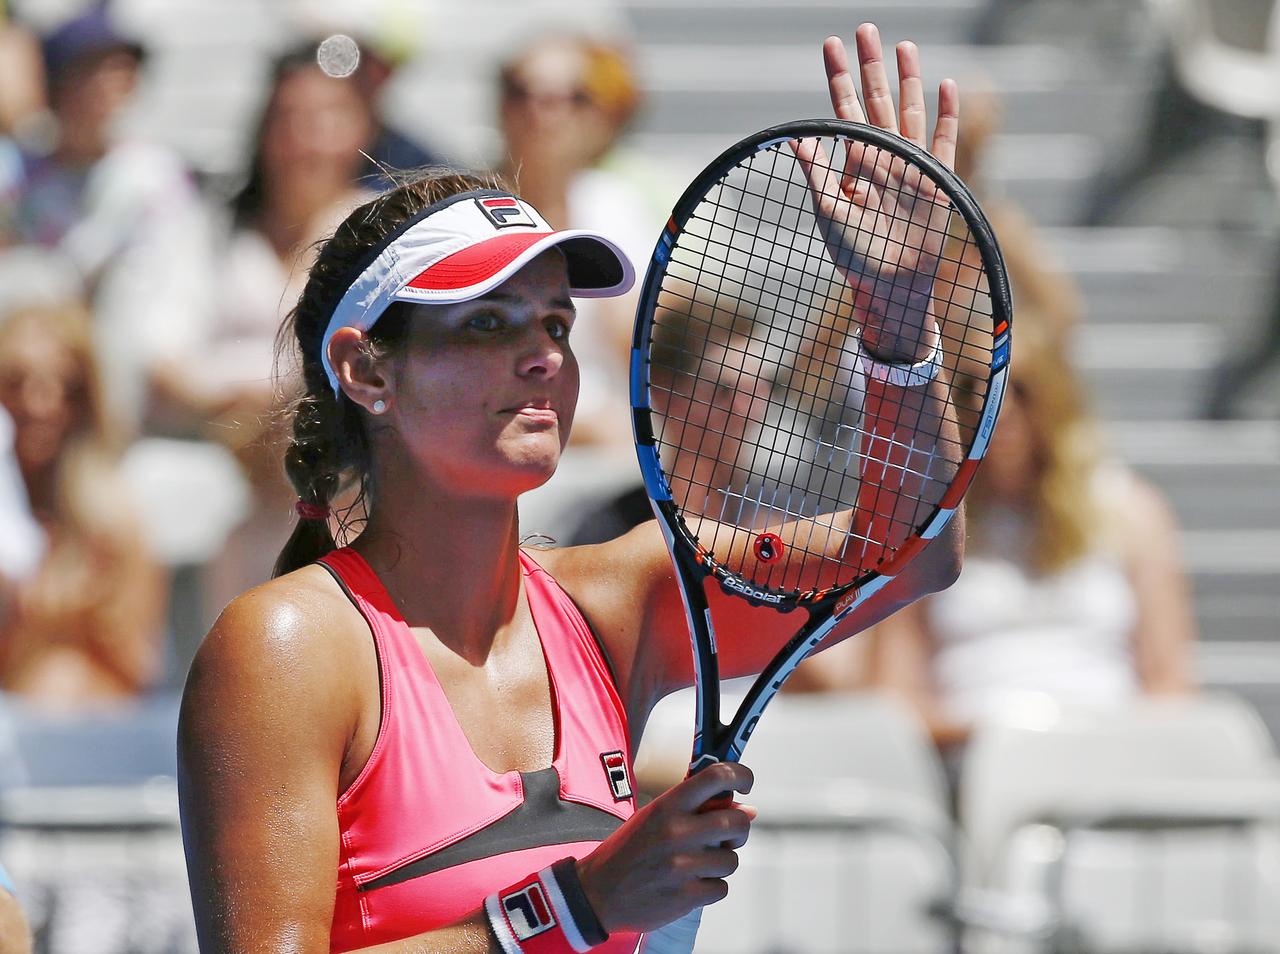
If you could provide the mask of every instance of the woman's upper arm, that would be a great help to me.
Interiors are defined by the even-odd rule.
[[[326,638],[323,607],[257,590],[230,604],[201,646],[188,677],[179,724],[179,785],[184,843],[202,952],[260,951],[285,952],[328,951],[337,873],[339,839],[335,809],[341,764],[356,710],[341,671],[344,662],[333,638]]]
[[[656,521],[649,521],[607,544],[558,551],[555,573],[574,590],[612,659],[629,713],[634,720],[665,694],[693,683],[693,662],[685,610],[669,552]],[[751,606],[746,600],[724,593],[714,581],[706,588],[717,635],[722,678],[759,673],[805,620],[802,613],[781,614],[770,608]],[[931,568],[935,559],[949,568],[958,559],[952,551],[961,547],[963,518],[953,520],[948,529],[895,579],[839,625],[823,646],[831,646],[867,628],[920,596],[937,588],[932,580],[943,575]]]
[[[1144,690],[1157,693],[1186,691],[1194,685],[1192,658],[1196,636],[1196,625],[1189,583],[1182,559],[1177,521],[1169,505],[1156,488],[1134,477],[1122,511],[1127,515],[1128,567],[1137,605],[1137,620],[1134,632],[1134,650],[1140,681]]]

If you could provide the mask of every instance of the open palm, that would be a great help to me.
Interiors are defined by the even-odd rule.
[[[910,344],[921,341],[932,287],[947,227],[948,205],[933,183],[917,169],[887,151],[865,144],[849,144],[843,156],[829,156],[819,139],[801,140],[794,149],[807,178],[818,225],[833,263],[859,294],[866,339],[902,340]],[[872,24],[863,24],[856,33],[864,110],[850,70],[843,42],[832,36],[822,48],[832,104],[838,118],[859,123],[869,122],[925,148],[926,120],[918,52],[914,43],[902,42],[896,48],[900,101],[896,110],[885,70],[878,31]],[[939,89],[939,111],[929,151],[946,166],[953,166],[959,116],[959,97],[954,81],[944,80]]]

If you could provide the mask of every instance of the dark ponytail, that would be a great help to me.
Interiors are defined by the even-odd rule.
[[[455,194],[487,188],[503,188],[497,177],[426,169],[352,212],[321,248],[298,303],[283,324],[277,339],[277,365],[293,364],[301,369],[301,392],[289,410],[293,434],[284,455],[285,472],[298,495],[299,521],[276,561],[273,576],[279,576],[313,562],[337,547],[330,510],[335,500],[351,490],[369,506],[370,445],[364,412],[343,394],[335,395],[321,363],[320,346],[330,317],[372,250],[383,243],[388,235],[416,213]],[[407,337],[410,305],[394,302],[367,334],[375,359],[399,352]]]

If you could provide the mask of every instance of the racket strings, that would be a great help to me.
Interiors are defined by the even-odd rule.
[[[835,225],[865,235],[890,230],[898,241],[870,239],[860,249],[895,267],[929,240],[938,266],[931,295],[943,365],[960,437],[930,441],[925,447],[865,428],[867,389],[855,362],[858,308],[884,307],[915,292],[901,277],[860,282],[856,291],[831,261],[814,210],[810,184],[787,144],[779,144],[752,155],[721,180],[687,219],[670,256],[650,337],[650,392],[657,415],[655,434],[663,470],[689,533],[721,562],[735,555],[732,571],[777,590],[793,589],[816,569],[841,586],[888,560],[930,517],[969,445],[988,385],[992,340],[989,288],[975,240],[943,194],[921,196],[901,180],[901,160],[866,145],[856,172],[881,170],[871,177],[885,200],[876,212],[861,210]],[[762,529],[794,522],[783,555],[760,560],[752,555]],[[834,187],[849,185],[841,141],[830,137],[823,143],[831,160],[816,172]],[[882,395],[877,418],[900,421],[909,409]],[[925,421],[919,427],[935,431],[940,421]],[[922,220],[918,202],[931,204]],[[931,328],[920,348],[932,346]]]

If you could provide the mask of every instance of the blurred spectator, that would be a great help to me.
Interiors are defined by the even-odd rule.
[[[32,32],[16,22],[7,20],[3,5],[0,5],[0,136],[12,137],[13,142],[37,147],[43,143],[48,133],[48,117],[43,66],[38,39]]]
[[[44,555],[47,542],[43,530],[32,514],[25,484],[16,454],[14,422],[7,411],[0,405],[0,524],[6,528],[0,539],[0,626],[9,612],[19,584],[28,579],[38,567]]]
[[[1011,378],[988,456],[967,498],[968,539],[964,567],[955,585],[905,609],[875,628],[871,656],[872,682],[901,692],[916,706],[943,750],[965,741],[975,721],[997,713],[1027,693],[1040,693],[1075,703],[1107,705],[1145,693],[1181,692],[1192,688],[1191,659],[1195,629],[1172,512],[1157,491],[1102,452],[1098,433],[1058,338],[1031,321],[1016,331]]]
[[[118,432],[105,407],[86,314],[79,306],[31,307],[12,312],[0,322],[0,405],[12,419],[14,452],[31,509],[48,538],[47,552],[30,578],[19,583],[0,627],[0,688],[52,707],[70,708],[131,697],[148,688],[161,673],[163,651],[164,579],[147,552],[118,468]]]
[[[373,37],[365,37],[361,43],[360,65],[352,78],[356,87],[364,97],[374,124],[374,132],[358,173],[359,181],[377,190],[393,185],[385,171],[410,170],[444,163],[441,156],[395,125],[387,118],[382,106],[383,91],[405,60],[409,51]]]
[[[1274,0],[1165,0],[1149,4],[1150,33],[1158,40],[1160,51],[1145,121],[1136,125],[1134,136],[1119,149],[1109,150],[1109,161],[1099,172],[1083,204],[1082,225],[1109,225],[1128,220],[1142,208],[1135,201],[1190,154],[1235,140],[1246,144],[1252,156],[1252,171],[1260,182],[1264,168],[1266,125],[1277,106],[1272,56]],[[1212,163],[1217,169],[1195,170],[1195,181],[1224,172],[1221,159]],[[1230,215],[1253,216],[1257,209],[1224,209]],[[1236,185],[1232,192],[1254,198],[1254,190]]]
[[[666,215],[636,182],[612,162],[612,153],[639,106],[639,92],[629,59],[620,47],[582,36],[550,35],[531,43],[508,60],[500,69],[500,125],[506,151],[500,170],[555,228],[608,228],[610,234],[637,263],[649,260]],[[572,439],[575,444],[629,444],[630,427],[626,395],[627,367],[637,292],[616,299],[580,300],[572,343],[582,369],[580,398]]]
[[[288,18],[300,35],[311,37],[338,35],[350,37],[359,45],[359,62],[350,80],[367,103],[374,127],[357,172],[358,181],[377,192],[394,183],[386,173],[446,164],[438,152],[399,125],[388,114],[384,100],[389,87],[399,71],[422,53],[423,38],[431,23],[432,11],[428,5],[411,0],[358,0],[335,4],[327,0],[283,0],[289,10]]]
[[[94,333],[103,362],[107,396],[116,414],[133,427],[145,418],[152,373],[156,366],[198,338],[212,290],[207,221],[193,182],[175,155],[158,145],[122,139],[118,132],[119,119],[135,93],[145,52],[139,43],[122,33],[105,6],[96,6],[44,35],[41,42],[51,111],[56,124],[55,142],[47,154],[24,149],[18,161],[0,169],[0,246],[33,243],[57,250],[67,259],[66,271],[79,277],[94,304]]]
[[[210,567],[206,587],[211,610],[231,596],[269,578],[274,554],[292,527],[294,498],[272,447],[272,410],[278,394],[273,378],[274,341],[282,320],[298,299],[310,265],[314,243],[329,234],[353,207],[366,200],[370,193],[355,185],[374,126],[368,104],[353,81],[329,77],[316,65],[316,44],[310,43],[286,53],[277,60],[254,142],[246,182],[233,200],[231,229],[220,258],[221,286],[210,336],[167,371],[167,388],[194,423],[208,422],[203,434],[228,446],[238,457],[254,490],[254,508]]]

